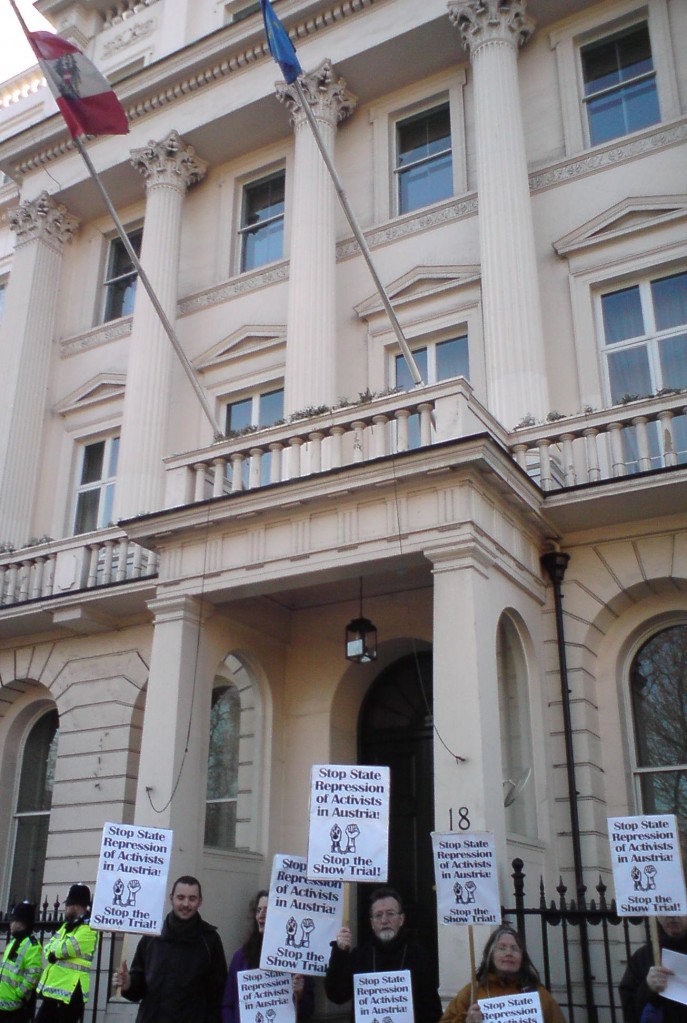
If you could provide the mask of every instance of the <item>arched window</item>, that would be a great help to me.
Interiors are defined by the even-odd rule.
[[[224,683],[213,687],[211,714],[206,803],[205,846],[225,850],[236,849],[236,832],[241,704],[239,691],[232,685]]]
[[[13,822],[13,850],[8,905],[27,899],[40,903],[49,828],[59,730],[58,711],[50,710],[35,721],[25,739],[18,776],[18,785]]]
[[[656,634],[642,646],[634,658],[630,670],[630,685],[635,741],[635,769],[642,811],[646,813],[671,813],[677,816],[682,830],[687,826],[687,625],[677,625]]]
[[[532,771],[532,740],[530,720],[527,669],[523,647],[515,626],[507,615],[502,615],[497,632],[497,667],[499,690],[499,705],[504,801],[506,808],[506,822],[509,833],[536,838],[537,828]]]

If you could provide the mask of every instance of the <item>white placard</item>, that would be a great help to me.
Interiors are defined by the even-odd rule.
[[[167,885],[172,846],[173,831],[159,828],[106,822],[103,831],[98,871],[90,922],[93,929],[139,933],[160,934],[167,910]]]
[[[292,978],[288,974],[257,970],[240,971],[237,975],[239,1004],[241,1023],[295,1023],[296,1017],[292,989]]]
[[[687,896],[681,859],[677,820],[673,814],[607,818],[617,912],[621,916],[687,915]]]
[[[307,861],[303,858],[276,854],[273,862],[267,915],[260,962],[261,968],[304,974],[325,975],[330,955],[330,943],[335,940],[343,920],[344,903],[342,883],[337,881],[309,881],[306,875]]]
[[[389,790],[390,772],[388,767],[321,765],[314,765],[311,772],[310,821],[307,877],[316,880],[335,879],[344,881],[386,883],[388,873]]]
[[[439,924],[447,925],[486,924],[498,924],[501,920],[501,909],[493,833],[432,833]]]
[[[506,1023],[511,1020],[515,1023],[543,1023],[543,1016],[541,1006],[541,1000],[538,992],[531,992],[494,998],[479,999],[478,1003],[483,1016],[484,1023]]]
[[[665,989],[661,993],[663,997],[679,1003],[687,1005],[687,956],[668,949],[662,949],[662,965],[671,970],[673,975],[668,978]]]
[[[409,970],[404,970],[385,973],[380,972],[354,975],[354,1010],[356,1023],[413,1023],[414,1019],[412,996],[411,975]]]

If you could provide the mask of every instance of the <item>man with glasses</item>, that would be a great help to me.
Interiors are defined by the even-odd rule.
[[[435,984],[429,956],[421,946],[410,938],[404,929],[405,917],[400,895],[392,888],[380,888],[373,892],[370,899],[370,911],[371,937],[352,949],[352,936],[349,927],[342,927],[332,945],[330,960],[325,978],[325,989],[328,999],[337,1004],[342,1004],[352,999],[354,990],[354,976],[365,973],[409,970],[411,975],[415,1023],[436,1023],[443,1011]]]

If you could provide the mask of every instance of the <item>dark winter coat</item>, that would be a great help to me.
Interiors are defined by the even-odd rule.
[[[653,954],[651,946],[647,944],[639,949],[632,955],[620,984],[621,1001],[625,1023],[640,1023],[643,1009],[648,1005],[661,1008],[663,1015],[663,1023],[687,1023],[687,1006],[662,997],[648,989],[646,978],[650,968],[653,964]],[[659,930],[661,948],[666,948],[687,955],[687,936],[673,941],[665,933]]]
[[[170,914],[166,918],[161,936],[143,936],[139,942],[130,970],[130,986],[122,995],[129,1000],[141,1003],[137,1016],[137,1023],[220,1023],[220,1007],[227,974],[226,960],[221,940],[215,928],[196,915],[191,920],[181,922]]]
[[[337,1004],[342,1004],[353,998],[354,988],[354,975],[366,973],[409,970],[411,974],[415,1023],[437,1023],[442,1013],[442,1007],[434,981],[429,956],[418,943],[410,939],[402,928],[391,942],[381,942],[374,936],[350,951],[342,951],[333,941],[329,964],[325,978],[325,989],[328,999]]]

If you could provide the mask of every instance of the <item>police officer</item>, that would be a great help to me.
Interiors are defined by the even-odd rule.
[[[89,926],[91,894],[87,885],[77,883],[70,887],[65,903],[65,921],[43,948],[44,967],[36,992],[43,1000],[36,1016],[36,1023],[79,1023],[88,998],[90,979],[89,972],[94,958],[97,942],[97,933]]]
[[[41,947],[33,932],[35,917],[35,906],[26,901],[15,905],[11,912],[10,923],[10,937],[0,965],[0,1023],[24,1023],[32,1018],[35,990],[41,974]]]

